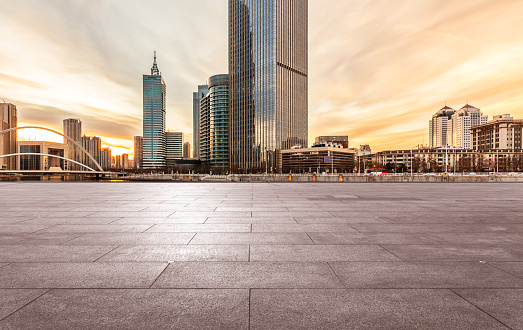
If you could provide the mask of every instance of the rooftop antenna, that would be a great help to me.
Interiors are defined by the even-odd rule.
[[[156,57],[156,51],[154,51],[154,60],[153,65],[151,69],[151,75],[161,75],[157,66]]]

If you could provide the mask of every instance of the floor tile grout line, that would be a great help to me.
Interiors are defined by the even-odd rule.
[[[312,245],[317,245],[315,241],[311,238],[308,232],[305,232],[305,233],[309,238],[312,242],[314,244]]]
[[[68,246],[66,245],[65,244],[77,239],[77,238],[81,238],[79,237],[86,235],[84,234],[78,234],[77,236],[73,237],[73,238],[66,241],[62,242],[56,245],[59,246]]]
[[[248,329],[251,329],[251,294],[252,288],[249,288],[248,306]]]
[[[398,256],[383,246],[383,244],[376,244],[380,247],[392,255],[400,260],[400,261],[405,262],[407,261],[403,259]],[[401,245],[400,243],[399,245]]]
[[[115,250],[121,246],[119,245],[117,246],[101,256],[92,262],[94,263],[101,259],[102,258]]]
[[[165,267],[162,271],[153,282],[148,288],[149,289],[153,288],[152,287],[158,280],[163,274],[168,267],[169,267],[170,263],[167,263]]]
[[[158,224],[154,224],[150,226],[150,227],[140,233],[145,233],[149,230],[156,226]]]
[[[341,279],[333,268],[331,264],[331,262],[326,262],[329,267],[332,271],[336,277],[338,279],[345,289],[347,289],[347,287],[343,281]]]
[[[489,262],[487,262],[487,265],[495,269],[497,269],[512,276],[522,279],[523,279],[523,276],[514,274],[511,272],[504,269],[498,267],[494,265]],[[495,262],[504,262],[502,261],[492,261]]]
[[[19,308],[13,312],[3,318],[0,319],[0,323],[1,322],[24,308],[37,300],[46,294],[50,291],[51,291],[51,289],[47,289],[47,290],[37,297],[33,299],[27,303],[23,306]]]
[[[190,245],[191,241],[195,238],[198,233],[194,233],[194,234],[187,244],[184,245]]]
[[[460,290],[458,289],[447,289],[465,301],[479,310],[490,317],[509,329],[513,329],[504,323],[500,320],[495,317],[481,308],[464,297],[454,290]]]

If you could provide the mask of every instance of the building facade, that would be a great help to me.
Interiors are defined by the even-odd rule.
[[[100,166],[106,171],[107,171],[111,170],[112,164],[112,153],[110,148],[103,148],[101,151],[101,161]]]
[[[100,164],[102,158],[101,138],[93,136],[86,136],[84,135],[81,139],[81,143],[83,148],[95,159],[98,164]],[[97,166],[94,163],[88,156],[84,154],[82,163],[94,169],[98,170]]]
[[[151,75],[143,75],[143,169],[155,169],[164,167],[166,164],[165,131],[166,123],[166,85],[158,68],[156,61],[156,52],[153,65],[151,69]]]
[[[342,146],[344,148],[349,148],[349,141],[348,136],[319,136],[315,138],[315,145],[319,145],[334,144]]]
[[[450,126],[450,123],[452,116],[455,112],[455,110],[447,106],[446,106],[433,115],[429,123],[429,147],[434,148],[443,147],[449,145],[447,139]]]
[[[449,146],[467,149],[472,149],[471,127],[484,124],[488,121],[488,116],[484,116],[480,109],[467,104],[452,115],[447,134],[447,142]]]
[[[183,153],[182,158],[187,159],[191,158],[191,146],[189,142],[185,142],[183,145]]]
[[[17,127],[17,109],[15,105],[8,103],[0,103],[0,131],[2,131],[13,128]],[[16,130],[6,133],[0,134],[0,155],[7,155],[17,153],[17,131]],[[7,157],[5,158],[0,158],[0,170],[15,170],[17,165],[16,164],[16,157]]]
[[[308,0],[229,0],[229,63],[230,157],[231,167],[236,171],[260,171],[266,167],[274,168],[277,160],[276,150],[308,145]]]
[[[80,119],[71,118],[63,120],[63,134],[76,142],[82,146],[82,123]],[[68,158],[74,160],[78,162],[82,162],[84,155],[83,151],[79,148],[76,145],[66,138],[64,138],[64,143],[70,145],[69,151]],[[79,170],[80,166],[75,164],[71,165],[71,170]]]
[[[213,167],[229,168],[229,162],[229,96],[228,75],[223,74],[213,76],[209,78],[209,92],[202,100],[200,106],[200,160],[207,163]]]
[[[278,172],[283,173],[324,173],[352,173],[354,169],[356,156],[356,151],[352,149],[327,147],[316,147],[314,148],[302,148],[282,150],[278,150]]]
[[[183,156],[183,132],[166,132],[166,160],[167,166],[175,166],[175,159],[181,159]]]
[[[141,136],[135,136],[134,139],[134,168],[137,169],[143,169],[143,137]]]
[[[200,140],[200,104],[202,99],[208,94],[209,90],[208,85],[198,85],[198,91],[193,93],[193,158],[198,159],[200,158],[199,152],[200,148],[199,146]]]
[[[17,158],[16,168],[19,170],[32,171],[59,171],[70,170],[73,164],[63,159],[67,157],[69,150],[69,145],[67,144],[37,141],[20,141],[18,144],[18,153],[24,153],[43,154],[41,155],[23,155]],[[83,170],[87,170],[80,166],[79,166]]]
[[[523,146],[523,120],[516,120],[508,114],[504,114],[502,115],[494,116],[493,120],[481,125],[477,126],[471,128],[472,134],[472,148],[477,151],[500,150],[514,150],[521,151]]]

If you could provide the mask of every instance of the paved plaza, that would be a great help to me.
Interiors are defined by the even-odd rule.
[[[19,183],[3,182],[0,186],[0,329],[490,329],[523,329],[523,184],[468,184],[232,183]]]

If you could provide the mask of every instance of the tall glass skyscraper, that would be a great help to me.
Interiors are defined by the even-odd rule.
[[[209,78],[209,93],[201,100],[200,111],[200,159],[215,168],[220,168],[225,169],[229,167],[229,106],[228,77],[227,73],[226,74],[215,75]]]
[[[231,166],[234,170],[249,171],[272,169],[276,168],[276,150],[289,148],[299,145],[306,148],[308,141],[308,0],[229,0],[229,64],[230,154]]]
[[[166,147],[165,138],[166,116],[166,85],[157,66],[156,59],[156,52],[155,52],[153,65],[151,69],[151,75],[143,75],[143,169],[152,169],[164,167],[166,164]]]
[[[208,94],[209,90],[208,85],[198,85],[198,91],[193,93],[193,152],[193,158],[200,159],[200,104],[203,97]]]

